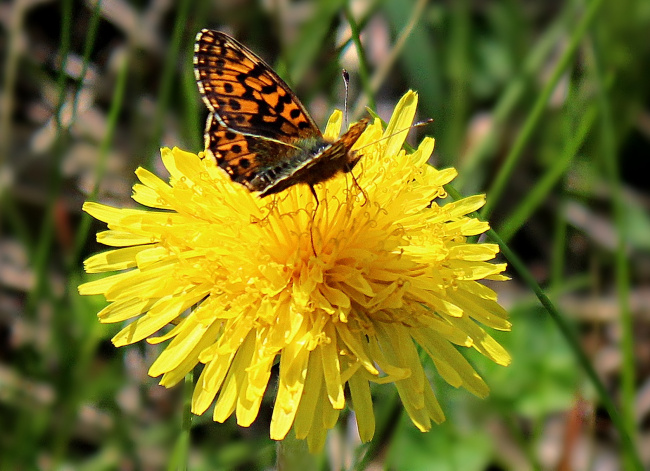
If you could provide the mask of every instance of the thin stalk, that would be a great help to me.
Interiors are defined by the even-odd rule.
[[[465,188],[467,181],[476,181],[476,170],[483,161],[489,157],[496,147],[497,137],[501,134],[501,130],[506,121],[511,116],[516,105],[524,95],[532,78],[538,76],[543,65],[548,56],[553,49],[566,29],[569,19],[570,8],[568,5],[561,16],[546,30],[527,56],[520,72],[508,85],[500,96],[493,111],[490,127],[479,142],[471,148],[466,155],[462,157],[462,164],[455,182],[456,188]],[[481,187],[480,182],[476,187]]]
[[[628,239],[627,231],[625,202],[622,189],[616,139],[610,99],[607,95],[606,79],[604,70],[605,66],[602,55],[602,41],[599,41],[598,35],[593,33],[594,74],[597,85],[596,89],[598,102],[600,106],[602,151],[600,155],[613,197],[613,205],[614,221],[618,234],[615,262],[616,285],[620,310],[621,346],[623,359],[622,370],[622,392],[621,405],[624,424],[629,435],[634,439],[636,434],[635,407],[635,365],[633,323],[629,299],[630,295],[630,271],[626,243]]]
[[[566,280],[564,280],[566,242],[567,232],[567,223],[564,208],[566,204],[566,197],[562,195],[562,200],[558,206],[558,210],[555,220],[555,230],[553,236],[551,272],[550,283],[550,292],[554,298],[558,296],[560,292],[566,285]]]
[[[441,165],[451,164],[450,160],[453,156],[458,157],[467,123],[469,78],[471,74],[469,67],[469,49],[471,29],[469,4],[467,0],[454,1],[450,10],[451,16],[450,25],[449,52],[447,61],[447,67],[450,78],[449,98],[451,103],[449,107],[454,112],[447,115],[446,132],[444,149],[441,153],[443,161]]]
[[[46,265],[51,253],[51,247],[54,236],[55,208],[58,198],[62,179],[60,169],[65,147],[61,116],[61,110],[65,101],[66,85],[66,64],[71,42],[72,22],[72,0],[65,0],[62,5],[61,40],[59,51],[60,67],[57,81],[58,95],[58,100],[54,115],[54,120],[56,127],[56,138],[53,152],[54,158],[52,164],[51,180],[49,185],[47,202],[45,210],[45,214],[40,230],[40,236],[38,240],[32,262],[36,278],[34,286],[27,299],[27,313],[33,309],[43,290],[47,288],[45,284],[46,276]]]
[[[4,68],[4,81],[2,93],[2,100],[0,100],[0,170],[4,171],[4,166],[11,144],[11,139],[12,135],[11,130],[14,96],[14,89],[16,80],[18,61],[20,54],[20,39],[22,34],[25,12],[30,2],[20,0],[15,2],[11,8],[9,8],[10,15],[6,40],[7,47]],[[0,188],[0,192],[4,192],[4,189]]]
[[[551,273],[549,283],[549,291],[553,300],[556,301],[561,289],[566,286],[564,276],[566,243],[567,223],[565,215],[566,197],[563,185],[555,214],[555,219],[551,258]],[[563,140],[566,149],[574,139],[576,131],[574,124],[577,118],[585,114],[581,110],[583,102],[576,99],[577,91],[578,87],[576,81],[570,77],[565,105],[563,132]],[[594,107],[590,105],[589,110]],[[585,122],[583,118],[581,124]],[[498,231],[503,236],[502,231]]]
[[[152,137],[146,152],[146,158],[150,160],[149,165],[157,154],[156,149],[160,144],[163,128],[163,123],[166,116],[172,90],[173,81],[182,41],[182,36],[185,31],[189,10],[192,2],[188,0],[182,0],[175,15],[175,21],[171,39],[162,74],[160,89],[155,110]]]
[[[385,80],[405,45],[407,40],[420,19],[428,2],[425,0],[418,0],[414,8],[409,20],[398,36],[396,41],[388,56],[375,73],[371,81],[371,96],[375,95]],[[359,98],[350,118],[354,121],[362,114],[369,102],[366,93]]]
[[[184,121],[185,138],[187,139],[189,148],[193,152],[198,152],[203,150],[203,143],[201,131],[203,126],[201,124],[199,118],[201,109],[198,100],[194,97],[198,97],[198,91],[192,66],[190,65],[191,61],[190,56],[190,63],[182,75],[182,81],[181,85],[183,90],[183,96],[187,97],[184,101]]]
[[[554,162],[549,170],[545,174],[526,195],[522,201],[518,204],[516,209],[504,222],[499,228],[498,231],[504,241],[509,242],[519,229],[523,226],[530,216],[539,206],[555,185],[562,177],[571,163],[592,128],[597,116],[597,106],[591,106],[587,110],[582,118],[580,127],[571,139],[567,146],[559,157]]]
[[[375,14],[377,10],[381,4],[382,0],[374,0],[370,7],[367,8],[365,14],[357,24],[359,31],[364,30],[366,26],[369,21]],[[354,40],[352,36],[343,42],[336,50],[337,54],[340,54],[347,49]]]
[[[73,98],[71,118],[70,122],[72,126],[76,120],[78,100],[80,92],[83,87],[92,51],[95,41],[99,23],[100,14],[102,0],[97,0],[93,9],[89,24],[84,47],[81,72],[79,81]]]
[[[93,188],[86,201],[96,201],[99,190],[100,184],[105,172],[108,156],[108,149],[112,142],[117,125],[117,121],[123,106],[126,88],[130,55],[130,50],[127,50],[117,77],[117,81],[108,115],[106,133],[100,145],[98,155],[98,161],[95,168],[94,183]],[[75,241],[73,251],[68,260],[68,268],[72,269],[78,262],[79,257],[88,236],[92,219],[87,213],[82,213],[81,220],[75,236]]]
[[[76,424],[75,420],[87,393],[88,377],[92,376],[91,371],[97,348],[103,338],[104,328],[96,319],[89,319],[90,323],[82,321],[76,325],[85,327],[83,336],[79,337],[74,343],[74,347],[63,347],[65,341],[69,341],[69,319],[60,314],[58,324],[54,331],[58,338],[60,348],[74,348],[74,359],[65,388],[65,393],[60,395],[59,399],[61,403],[57,405],[57,415],[60,425],[53,437],[53,456],[51,469],[61,469],[66,459],[66,453],[70,448],[71,437]],[[88,314],[88,305],[81,297],[77,290],[80,280],[78,271],[72,273],[66,286],[66,302],[56,302],[58,314],[73,313],[76,318],[80,319]],[[60,393],[64,390],[59,388]]]

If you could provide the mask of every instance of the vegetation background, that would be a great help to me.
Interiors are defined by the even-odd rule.
[[[482,214],[524,264],[508,268],[513,281],[496,286],[513,322],[513,333],[494,333],[514,357],[507,369],[464,351],[491,387],[491,396],[483,401],[432,378],[448,420],[425,435],[416,430],[395,401],[394,386],[379,386],[374,391],[378,428],[374,442],[361,447],[345,419],[333,432],[318,465],[323,469],[462,470],[606,470],[650,467],[650,2],[644,0],[490,1],[359,0],[269,1],[17,0],[0,4],[0,388],[0,469],[175,469],[174,452],[181,427],[182,387],[166,391],[145,373],[161,347],[142,344],[116,350],[109,341],[119,326],[100,325],[95,315],[103,306],[102,298],[80,298],[76,287],[85,280],[81,260],[100,249],[93,236],[102,226],[80,212],[85,199],[128,207],[135,169],[142,165],[164,176],[157,149],[163,145],[201,151],[203,120],[207,113],[199,98],[191,66],[195,33],[205,26],[230,33],[262,56],[288,81],[322,127],[333,107],[343,107],[342,67],[351,72],[350,113],[359,118],[367,104],[386,119],[400,96],[410,87],[420,93],[420,118],[434,118],[434,124],[411,133],[436,137],[432,164],[460,170],[453,185],[462,195],[487,192],[488,204]],[[269,401],[255,424],[247,429],[211,422],[210,414],[194,419],[189,450],[190,469],[268,469],[275,466],[275,445],[268,437]],[[560,312],[552,317],[534,295],[535,279]],[[583,367],[586,357],[606,388],[601,392]]]

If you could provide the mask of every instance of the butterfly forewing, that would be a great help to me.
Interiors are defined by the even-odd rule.
[[[262,169],[277,166],[277,156],[295,153],[296,149],[274,140],[262,139],[234,131],[222,125],[216,117],[211,113],[206,121],[205,140],[205,150],[213,156],[219,166],[226,171],[233,181],[243,184],[251,191],[260,191],[266,188],[256,178]]]
[[[321,137],[320,131],[301,103],[282,79],[260,58],[232,38],[220,32],[204,29],[197,35],[194,60],[196,77],[204,102],[220,121],[225,126],[235,131],[290,143],[302,138]]]

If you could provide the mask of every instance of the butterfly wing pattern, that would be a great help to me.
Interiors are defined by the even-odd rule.
[[[194,67],[197,83],[203,100],[210,112],[206,123],[205,136],[205,151],[214,158],[219,166],[226,171],[232,180],[245,186],[251,191],[257,191],[261,197],[279,192],[297,183],[307,183],[313,189],[313,185],[328,180],[338,173],[351,171],[359,158],[351,148],[369,123],[367,119],[359,121],[337,140],[333,142],[326,141],[306,109],[287,85],[264,61],[247,48],[226,34],[212,30],[204,29],[198,33],[195,44]]]

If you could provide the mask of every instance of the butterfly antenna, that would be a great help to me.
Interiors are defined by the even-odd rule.
[[[416,123],[412,125],[402,129],[396,131],[387,136],[382,137],[376,140],[361,147],[355,149],[357,152],[365,148],[375,144],[379,142],[390,138],[403,132],[407,132],[414,128],[419,127],[425,126],[433,122],[434,120],[433,118],[429,118],[429,119],[422,121]]]
[[[319,207],[320,202],[314,187],[312,184],[309,184],[310,190],[316,201],[316,205],[312,214],[310,232],[310,237],[312,249],[314,256],[317,256],[313,235],[314,230],[316,213]]]
[[[342,69],[342,75],[344,82],[345,89],[344,100],[344,123],[343,129],[347,129],[348,125],[348,107],[349,89],[349,85],[350,77],[348,72],[346,69]]]

